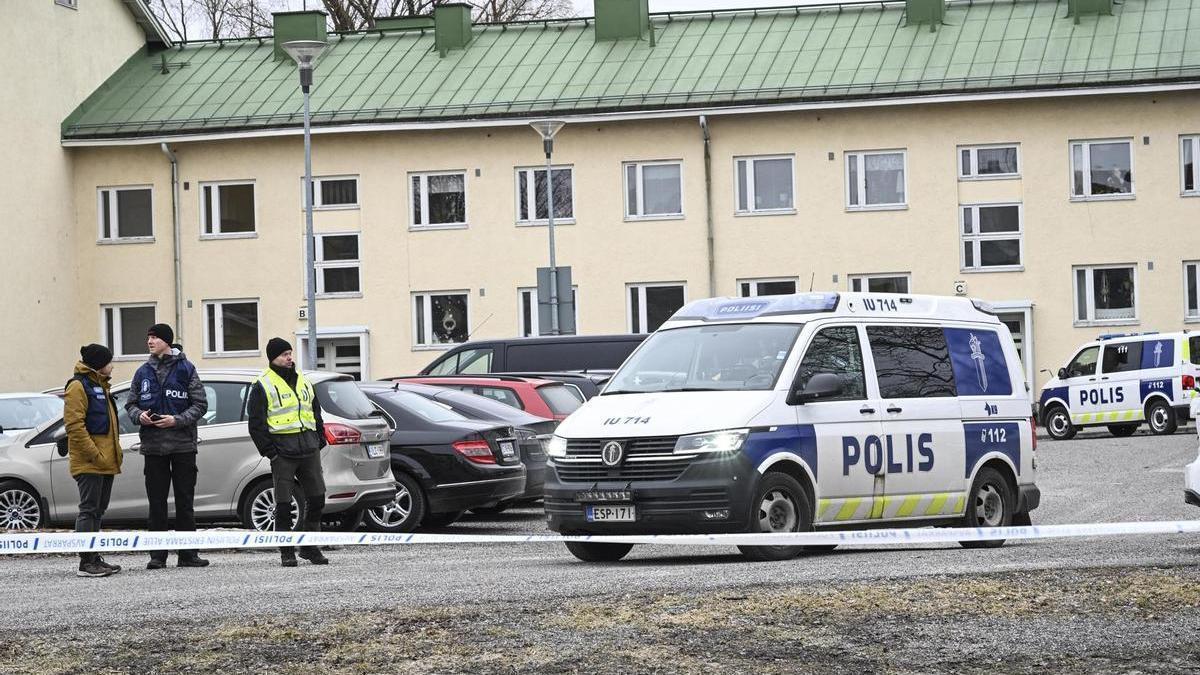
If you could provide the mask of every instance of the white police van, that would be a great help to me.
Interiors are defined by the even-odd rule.
[[[630,356],[603,391],[561,423],[550,443],[544,503],[550,529],[566,534],[647,534],[798,531],[932,525],[998,526],[1029,523],[1029,512],[1038,506],[1031,404],[1010,332],[982,303],[963,298],[863,293],[810,293],[744,299],[718,298],[695,301],[682,308]],[[574,556],[587,561],[618,560],[630,551],[631,545],[585,542],[567,544]],[[740,550],[752,560],[782,560],[798,555],[800,546],[745,546]],[[963,545],[1000,546],[1002,540]]]
[[[1056,440],[1071,439],[1081,427],[1106,426],[1115,437],[1131,436],[1144,421],[1153,434],[1172,434],[1189,419],[1189,406],[1200,371],[1200,334],[1175,333],[1109,334],[1081,346],[1072,358],[1042,390],[1039,397],[1039,416],[1049,435]]]

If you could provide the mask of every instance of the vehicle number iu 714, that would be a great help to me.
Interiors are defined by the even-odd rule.
[[[998,428],[986,428],[981,430],[981,442],[986,443],[998,443],[1002,444],[1006,443],[1006,429],[1002,427]]]

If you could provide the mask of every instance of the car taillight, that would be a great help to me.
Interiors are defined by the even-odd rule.
[[[331,445],[337,445],[356,444],[361,442],[361,433],[356,429],[346,425],[335,423],[325,423],[324,430],[327,443]]]
[[[496,460],[491,448],[487,442],[482,440],[463,440],[454,442],[452,445],[456,452],[457,452],[469,461],[478,464],[483,464],[492,465],[496,464]]]
[[[1195,389],[1195,377],[1191,375],[1182,375],[1182,386],[1183,390],[1190,390]]]
[[[1037,419],[1034,415],[1031,419],[1032,448],[1032,450],[1036,452],[1037,446]]]

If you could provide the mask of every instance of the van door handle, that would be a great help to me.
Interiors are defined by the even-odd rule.
[[[898,413],[902,412],[902,408],[893,405],[891,406],[890,406],[886,409],[888,413]]]
[[[874,408],[865,406],[859,410],[861,414],[873,414],[877,411]]]
[[[1100,378],[1101,381],[1106,381],[1110,378],[1106,376]]]

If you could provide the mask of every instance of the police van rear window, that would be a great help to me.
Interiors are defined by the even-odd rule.
[[[1006,359],[998,334],[994,330],[913,326],[868,326],[867,331],[881,395],[885,398],[911,398],[973,396],[1009,396],[1013,390]]]
[[[1128,342],[1126,343],[1106,344],[1103,349],[1102,368],[1102,373],[1118,373],[1139,370],[1141,366],[1142,356],[1142,342]]]
[[[1189,338],[1189,342],[1190,362],[1194,365],[1200,365],[1200,336],[1194,336]]]

